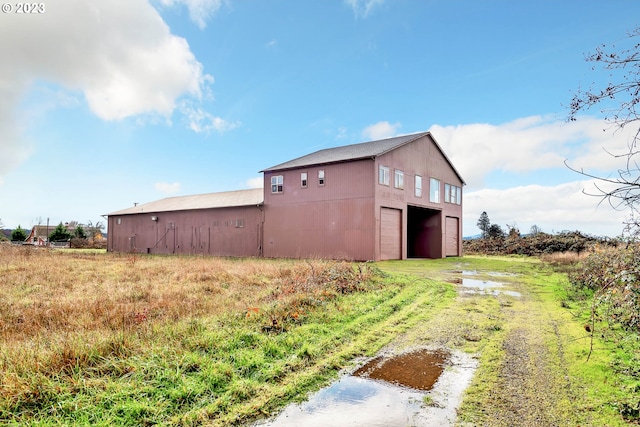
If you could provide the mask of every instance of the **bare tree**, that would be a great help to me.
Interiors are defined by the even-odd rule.
[[[606,176],[589,173],[581,169],[571,167],[566,160],[565,165],[572,170],[595,180],[595,191],[584,193],[602,198],[601,202],[606,201],[617,210],[630,209],[631,214],[627,226],[627,231],[637,233],[640,229],[638,214],[640,210],[640,167],[638,155],[640,154],[640,116],[638,110],[640,106],[640,26],[632,31],[621,42],[627,47],[619,48],[614,45],[600,45],[595,52],[587,56],[586,60],[595,64],[593,69],[598,67],[609,71],[609,82],[603,87],[584,90],[579,89],[574,95],[570,104],[569,121],[577,121],[579,113],[584,112],[596,106],[600,107],[606,121],[615,131],[630,126],[634,128],[633,136],[628,144],[628,150],[622,153],[608,153],[613,157],[622,159],[625,166],[612,175]]]

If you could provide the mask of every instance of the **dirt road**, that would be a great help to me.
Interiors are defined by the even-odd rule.
[[[457,424],[468,426],[554,426],[575,425],[576,389],[569,377],[563,350],[565,341],[575,339],[561,331],[566,320],[557,309],[548,309],[548,302],[544,302],[536,287],[524,281],[517,271],[505,271],[479,270],[462,260],[455,270],[441,272],[406,270],[410,274],[450,281],[456,285],[458,292],[455,302],[447,307],[431,322],[422,325],[397,339],[392,345],[399,348],[423,346],[457,349],[472,353],[479,359],[479,366],[459,412]],[[395,265],[393,271],[401,271]]]

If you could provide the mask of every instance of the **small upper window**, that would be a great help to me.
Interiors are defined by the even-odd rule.
[[[306,188],[307,186],[307,172],[302,172],[301,175],[301,186],[302,188]]]
[[[438,179],[432,178],[430,180],[430,194],[429,201],[433,203],[440,203],[440,182]]]
[[[422,197],[422,177],[418,175],[416,175],[415,178],[415,196],[418,197]]]
[[[323,170],[319,170],[318,173],[318,183],[321,187],[322,186],[325,184],[325,171]]]
[[[281,175],[277,176],[272,176],[271,179],[271,192],[274,193],[282,193],[283,191],[283,177],[284,176]]]
[[[444,199],[445,203],[452,203],[452,195],[455,201],[455,189],[453,194],[452,194],[451,189],[451,185],[445,183],[444,192]]]
[[[380,165],[379,168],[379,184],[385,185],[389,185],[389,168],[385,166]]]
[[[120,225],[122,221],[121,218],[117,218],[116,220],[116,224]]]
[[[394,173],[394,187],[399,189],[403,189],[404,187],[404,175],[403,171],[399,170],[396,169]]]

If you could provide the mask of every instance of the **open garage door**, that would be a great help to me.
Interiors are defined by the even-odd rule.
[[[407,258],[443,258],[443,250],[442,211],[409,205],[407,213]]]
[[[454,217],[446,217],[445,222],[446,249],[446,256],[459,256],[459,219]]]
[[[398,259],[402,259],[402,211],[398,209],[385,208],[381,208],[380,225],[380,256],[382,260]]]

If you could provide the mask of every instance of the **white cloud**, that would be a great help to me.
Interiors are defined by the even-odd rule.
[[[353,11],[356,18],[367,18],[371,12],[374,8],[383,4],[386,0],[345,0],[345,3],[352,8]]]
[[[182,185],[178,182],[170,183],[163,182],[159,182],[154,184],[155,189],[160,192],[166,194],[174,194],[179,192]]]
[[[264,186],[264,180],[262,176],[258,177],[256,177],[248,179],[245,184],[247,187],[252,188],[263,188]]]
[[[337,131],[336,135],[336,139],[342,139],[346,138],[347,134],[347,128],[343,126],[340,126]]]
[[[214,130],[221,134],[234,129],[240,126],[241,122],[230,122],[218,117],[216,117],[200,108],[191,106],[185,103],[180,108],[181,112],[186,116],[189,122],[189,128],[198,133],[209,133]]]
[[[3,177],[11,170],[28,158],[32,151],[30,142],[25,140],[21,133],[21,126],[18,124],[24,121],[19,119],[14,107],[19,101],[20,97],[20,87],[12,87],[11,84],[0,79],[0,132],[3,136],[0,139],[0,146],[2,153],[0,156],[0,186],[4,182]]]
[[[206,93],[213,77],[204,74],[202,64],[196,60],[185,39],[171,34],[169,27],[147,0],[115,0],[108,2],[88,2],[84,0],[60,0],[44,14],[34,15],[0,14],[0,51],[8,61],[0,61],[0,130],[3,152],[0,161],[0,178],[29,155],[28,142],[22,137],[20,103],[34,82],[43,82],[61,87],[73,94],[82,94],[92,112],[104,120],[116,120],[139,115],[163,116],[169,122],[178,98],[185,96],[198,100]],[[207,2],[201,2],[206,11],[215,9]],[[221,128],[229,127],[219,122],[214,125]],[[199,2],[190,2],[195,11]]]
[[[565,159],[575,168],[602,172],[615,171],[621,167],[621,159],[608,155],[604,149],[614,153],[627,153],[632,130],[626,129],[615,132],[613,130],[603,131],[607,126],[602,120],[586,117],[581,118],[576,122],[566,122],[543,116],[532,116],[499,125],[483,124],[470,124],[454,126],[433,125],[430,130],[471,188],[481,188],[486,175],[495,170],[507,172],[524,173],[542,169],[566,168],[564,164]]]
[[[486,211],[491,221],[505,228],[507,224],[516,224],[522,233],[527,233],[533,224],[539,226],[543,231],[551,233],[566,230],[579,230],[590,234],[616,236],[623,232],[623,223],[629,212],[613,210],[606,202],[599,205],[600,199],[583,193],[584,189],[591,190],[594,184],[593,179],[560,184],[553,186],[529,185],[510,188],[502,190],[484,189],[464,193],[464,236],[479,234],[476,224],[481,212]]]
[[[183,4],[188,8],[190,19],[197,24],[200,29],[205,29],[207,20],[217,12],[222,5],[222,0],[160,0],[161,4],[168,6],[172,6],[178,4]]]
[[[398,130],[401,126],[401,123],[391,124],[386,121],[382,121],[369,126],[364,129],[362,133],[363,138],[373,140],[388,138],[396,135]]]

